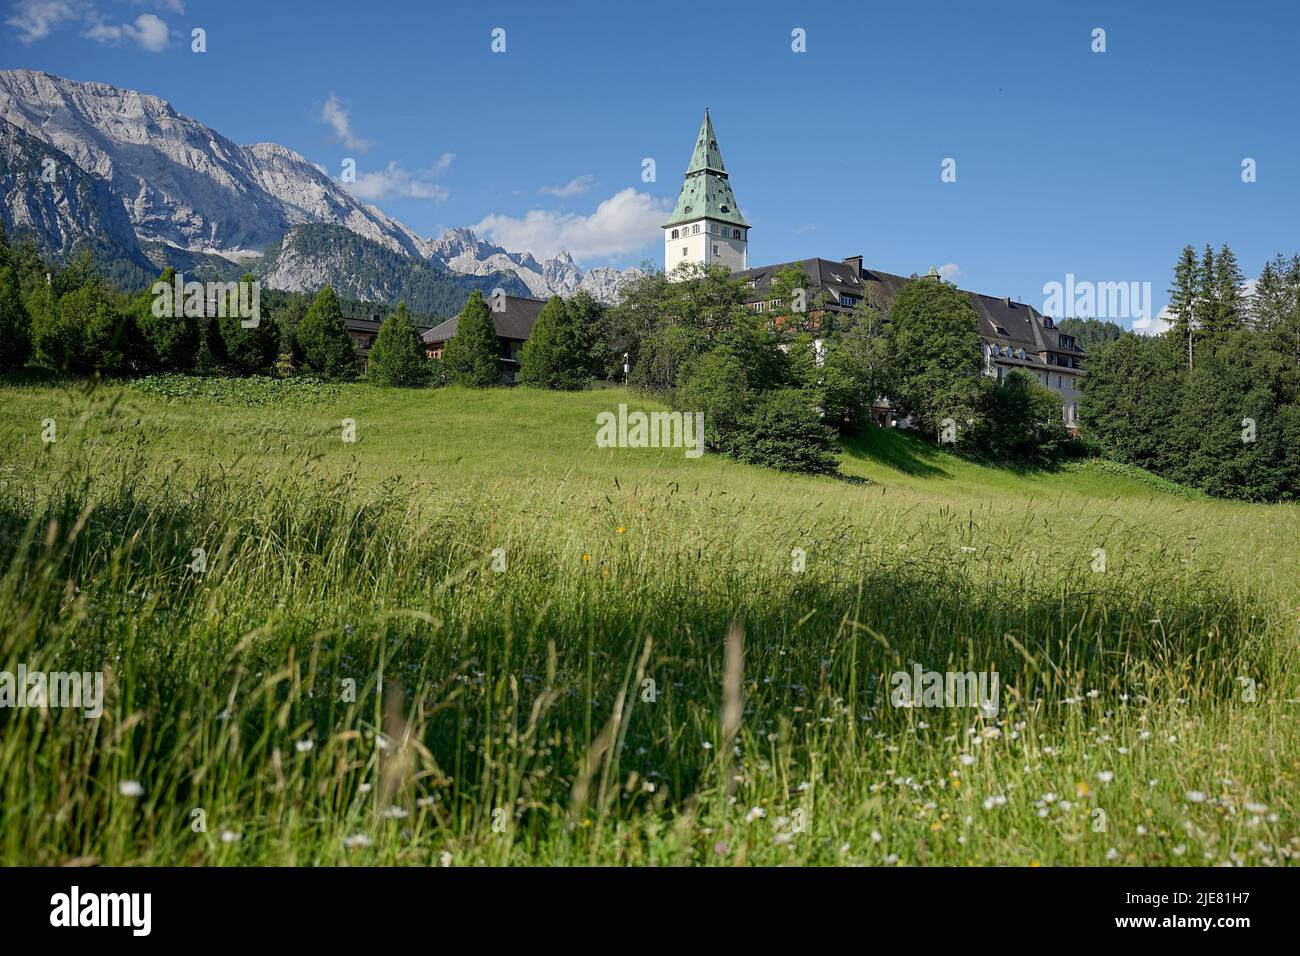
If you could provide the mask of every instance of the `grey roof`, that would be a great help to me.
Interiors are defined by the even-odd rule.
[[[498,338],[525,341],[529,338],[534,324],[546,302],[542,300],[505,295],[503,311],[491,313]],[[447,341],[455,335],[459,316],[455,316],[433,327],[423,334],[422,339],[425,344],[433,344]]]
[[[344,316],[345,326],[348,331],[355,331],[378,332],[382,324],[383,319],[365,318],[360,318]],[[415,330],[421,333],[430,327],[413,322]]]
[[[754,294],[750,300],[761,299],[777,273],[791,267],[801,268],[809,280],[809,288],[825,290],[831,298],[829,306],[834,312],[850,311],[839,304],[842,293],[854,296],[885,312],[911,278],[859,267],[856,257],[846,262],[816,258],[753,268],[732,274],[734,278],[754,282]],[[991,345],[1025,350],[1026,358],[1018,361],[1014,356],[1001,359],[1041,367],[1045,364],[1037,353],[1052,352],[1083,358],[1085,352],[1076,345],[1072,348],[1062,346],[1053,323],[1030,305],[992,296],[965,291],[978,316],[980,335]]]

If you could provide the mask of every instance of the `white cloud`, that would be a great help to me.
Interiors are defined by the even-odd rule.
[[[441,202],[448,198],[449,190],[432,180],[436,175],[448,168],[454,158],[454,154],[444,153],[434,165],[428,169],[412,173],[404,169],[394,160],[381,170],[360,175],[354,183],[340,183],[359,199],[373,202],[394,197],[425,199]]]
[[[587,192],[594,183],[595,179],[594,175],[586,174],[574,178],[567,183],[561,186],[548,185],[540,188],[539,192],[561,198],[569,198]]]
[[[331,93],[321,110],[320,119],[333,128],[336,138],[350,149],[365,151],[372,145],[372,141],[362,139],[354,134],[351,124],[350,112],[342,106],[336,95]]]
[[[1156,335],[1161,334],[1170,328],[1172,324],[1172,316],[1168,306],[1164,306],[1155,318],[1135,318],[1132,323],[1132,331],[1141,335]]]
[[[145,50],[152,52],[160,52],[167,47],[170,39],[170,31],[166,23],[154,14],[148,13],[137,16],[134,25],[126,23],[115,25],[103,22],[96,22],[86,30],[84,36],[102,43],[114,43],[126,39],[132,40]]]
[[[629,187],[600,203],[593,214],[586,216],[533,209],[520,218],[491,214],[472,227],[474,231],[511,250],[526,250],[543,259],[552,257],[561,251],[567,251],[577,258],[607,258],[638,251],[659,238],[663,220],[669,209],[668,200],[658,199]]]
[[[938,272],[943,279],[951,283],[956,283],[958,279],[963,278],[965,274],[956,263],[946,263],[938,268]]]
[[[23,44],[30,44],[46,36],[62,23],[79,17],[78,6],[67,0],[21,0],[15,5],[12,15],[5,20],[7,25],[17,28],[20,32],[19,39]]]

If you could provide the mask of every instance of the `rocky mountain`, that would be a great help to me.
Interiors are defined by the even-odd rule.
[[[31,136],[66,153],[81,170],[106,182],[120,199],[141,241],[160,241],[187,250],[228,255],[259,254],[294,225],[318,221],[339,224],[391,248],[419,257],[425,254],[424,242],[410,230],[357,199],[299,154],[273,143],[239,146],[199,122],[176,112],[168,103],[156,97],[99,83],[73,81],[38,71],[0,71],[0,116]]]
[[[557,256],[540,262],[530,253],[513,253],[479,238],[470,228],[450,229],[430,244],[430,259],[448,269],[471,276],[513,272],[535,298],[544,298],[553,295],[568,296],[581,289],[587,291],[600,301],[615,302],[624,284],[643,273],[638,269],[618,270],[604,266],[585,273],[567,252],[560,252]]]
[[[465,277],[462,288],[507,286],[530,296],[569,295],[581,287],[610,302],[637,270],[598,269],[586,274],[566,252],[541,262],[528,252],[509,252],[459,228],[430,241],[360,200],[301,155],[273,142],[241,146],[152,95],[27,70],[0,71],[0,134],[6,146],[0,182],[4,190],[3,218],[14,230],[31,232],[49,253],[62,259],[75,248],[91,247],[97,256],[114,260],[110,273],[132,281],[164,263],[223,273],[222,258],[264,275],[270,287],[305,291],[325,282],[358,293],[397,287],[395,259],[379,267],[373,249],[358,259],[351,234],[408,261],[416,274],[436,285]],[[64,178],[52,184],[40,181],[41,164],[53,157]],[[336,230],[300,231],[303,226],[335,226]]]
[[[7,121],[0,119],[0,199],[6,212],[6,227],[17,233],[26,232],[36,236],[40,246],[58,259],[72,258],[87,248],[99,261],[113,264],[110,270],[115,276],[131,273],[132,267],[147,271],[153,267],[141,247],[126,212],[103,180],[83,172],[66,154],[48,146]]]
[[[434,263],[410,257],[338,225],[312,224],[293,227],[280,243],[268,248],[261,278],[267,288],[298,292],[313,292],[329,283],[341,297],[357,301],[392,304],[403,299],[415,313],[430,315],[451,315],[459,311],[470,291],[476,288],[487,294],[500,287],[508,295],[529,296],[531,291],[512,273],[490,272],[465,276],[445,269]]]
[[[585,273],[580,281],[578,289],[589,293],[598,301],[612,304],[619,302],[624,286],[633,280],[645,274],[642,270],[632,267],[622,270],[618,270],[611,267],[597,267]]]

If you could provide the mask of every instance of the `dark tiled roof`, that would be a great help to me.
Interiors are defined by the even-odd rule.
[[[856,260],[838,261],[815,258],[754,268],[732,274],[734,278],[754,282],[754,299],[761,299],[777,273],[792,267],[801,268],[809,280],[809,288],[826,290],[831,299],[830,307],[836,311],[848,311],[838,304],[842,293],[857,297],[886,313],[893,301],[911,278],[859,267]],[[1013,353],[1021,348],[1026,352],[1025,364],[1042,367],[1043,363],[1037,352],[1051,351],[1083,357],[1085,352],[1081,348],[1068,349],[1060,346],[1056,329],[1044,324],[1051,321],[1026,304],[964,290],[978,316],[980,335],[991,345],[1011,347]]]
[[[377,333],[382,324],[381,319],[345,317],[345,327],[350,332],[373,332]],[[417,333],[421,333],[430,327],[417,323],[413,323]]]
[[[504,299],[504,310],[491,313],[498,338],[526,341],[546,301],[506,295]],[[422,339],[426,345],[448,341],[456,333],[459,315],[449,319],[433,327],[423,334]]]

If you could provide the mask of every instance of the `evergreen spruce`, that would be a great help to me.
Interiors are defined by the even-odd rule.
[[[213,320],[217,325],[224,352],[220,362],[242,373],[260,373],[272,371],[279,353],[280,334],[277,322],[267,314],[258,315],[258,325],[247,327],[234,302],[228,302],[225,315]],[[251,273],[246,273],[239,281],[250,290],[255,279]],[[246,294],[251,301],[251,292]]]
[[[357,367],[355,348],[347,330],[339,302],[332,288],[327,285],[318,294],[297,329],[296,339],[302,351],[304,364],[308,370],[333,378],[351,378],[356,375]]]
[[[1188,367],[1192,366],[1194,332],[1195,328],[1199,270],[1194,247],[1188,243],[1184,248],[1174,270],[1173,286],[1169,290],[1170,299],[1169,309],[1174,320],[1169,334],[1177,341],[1185,354]]]
[[[574,314],[560,297],[554,296],[544,306],[521,353],[521,382],[534,386],[558,390],[579,390],[587,385],[591,377],[588,365],[588,354],[584,347]]]
[[[489,387],[501,384],[500,348],[490,310],[480,291],[474,289],[458,319],[456,333],[446,344],[442,358],[450,383],[477,388]]]
[[[2,223],[0,221],[0,372],[23,367],[31,356],[31,319],[22,296],[16,266],[10,254]]]
[[[1218,312],[1216,267],[1214,253],[1211,246],[1207,243],[1197,274],[1197,294],[1193,312],[1194,318],[1195,335],[1199,337],[1211,334],[1217,323]],[[1189,370],[1194,366],[1194,353],[1190,344],[1187,355]]]
[[[184,295],[177,302],[174,293],[175,269],[167,267],[156,282],[165,285],[155,294],[152,288],[144,293],[137,299],[135,311],[136,324],[150,353],[154,365],[165,371],[188,371],[194,368],[200,350],[201,338],[201,326],[198,318],[186,317]]]
[[[1241,289],[1244,280],[1236,259],[1229,246],[1225,243],[1222,247],[1215,263],[1215,289],[1216,307],[1214,311],[1214,323],[1210,331],[1212,337],[1219,338],[1229,332],[1241,327],[1245,319],[1245,302]]]
[[[369,355],[367,377],[378,384],[402,387],[416,387],[426,384],[429,379],[429,363],[422,343],[404,302],[399,302],[396,310],[383,321]]]

